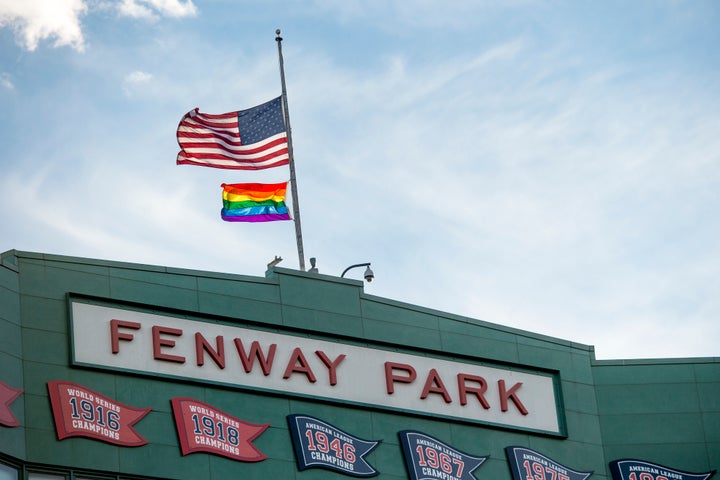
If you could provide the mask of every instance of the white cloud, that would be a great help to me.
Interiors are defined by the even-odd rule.
[[[148,84],[153,78],[153,74],[141,71],[133,71],[125,76],[123,83],[123,90],[125,94],[129,96],[138,88],[145,84]]]
[[[184,2],[177,0],[123,0],[118,7],[119,13],[124,16],[153,20],[157,20],[159,16],[178,17],[196,16],[197,10],[191,0]]]
[[[5,89],[13,91],[15,87],[11,79],[11,78],[10,74],[3,72],[5,73],[0,74],[0,86]]]
[[[136,84],[145,83],[149,81],[153,78],[153,75],[149,73],[141,71],[133,71],[125,77],[125,82],[128,84]]]
[[[128,96],[132,95],[134,91],[146,84],[150,83],[153,77],[152,73],[149,73],[138,70],[128,73],[123,81],[123,92]]]
[[[500,8],[513,9],[533,2],[536,0],[455,0],[443,2],[443,8],[438,8],[437,2],[433,0],[417,0],[410,2],[403,0],[345,0],[340,2],[332,0],[314,0],[302,3],[304,10],[314,9],[325,15],[334,15],[344,22],[373,22],[387,30],[395,30],[409,27],[414,28],[435,28],[442,27],[452,29],[466,28],[479,16]]]
[[[31,51],[35,50],[41,40],[55,39],[53,47],[70,46],[79,51],[84,50],[84,40],[79,19],[87,12],[87,7],[82,0],[36,0],[30,1],[0,0],[0,28],[8,27],[15,32],[17,42],[24,48]]]
[[[14,32],[19,45],[30,51],[34,51],[43,40],[54,40],[53,47],[69,46],[74,49],[81,52],[85,50],[85,40],[80,19],[89,12],[87,0],[0,0],[0,28],[9,28]],[[177,18],[197,15],[197,9],[191,0],[121,0],[116,7],[121,16],[154,20],[164,17],[172,17]],[[102,10],[108,8],[107,2],[95,2],[90,5],[96,10]]]

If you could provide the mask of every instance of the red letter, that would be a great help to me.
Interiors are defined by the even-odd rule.
[[[459,390],[460,402],[463,406],[467,404],[467,392],[474,393],[484,409],[490,409],[490,405],[484,397],[484,394],[487,389],[487,383],[483,377],[460,373],[457,376],[458,388]],[[472,388],[467,386],[464,382],[467,380],[478,382],[481,386]]]
[[[195,334],[196,360],[198,366],[204,366],[204,356],[203,351],[207,351],[220,369],[225,369],[224,337],[219,334],[216,338],[217,350],[214,350],[205,338],[197,331]]]
[[[137,330],[141,329],[141,324],[137,322],[133,322],[114,319],[110,321],[111,339],[111,343],[112,353],[115,354],[119,353],[119,340],[124,340],[131,341],[134,339],[134,335],[129,333],[119,333],[118,328],[121,327]]]
[[[246,373],[250,373],[254,364],[254,358],[257,357],[262,369],[264,375],[267,376],[270,374],[277,345],[273,344],[270,345],[268,358],[266,358],[257,341],[252,341],[250,352],[246,355],[241,339],[235,337],[234,342],[240,358]]]
[[[346,356],[345,354],[341,354],[332,362],[328,357],[323,351],[317,350],[315,353],[329,369],[329,377],[330,385],[333,386],[337,384],[337,380],[336,369],[339,364],[344,360]]]
[[[510,390],[506,390],[505,380],[499,380],[498,382],[500,399],[501,409],[505,413],[508,409],[508,399],[511,399],[520,412],[524,415],[528,415],[528,411],[517,396],[516,391],[522,386],[522,382],[516,383]]]
[[[430,370],[427,378],[420,398],[424,399],[428,397],[429,393],[440,393],[446,403],[451,403],[452,401],[451,397],[447,391],[437,371],[434,368]]]
[[[290,377],[292,373],[297,372],[305,374],[310,382],[315,383],[316,379],[312,371],[309,366],[307,361],[299,347],[296,347],[292,353],[284,374],[283,378],[286,379]]]
[[[394,382],[396,381],[402,383],[412,383],[416,378],[416,370],[410,365],[391,362],[385,362],[386,389],[388,394],[394,394]],[[393,372],[394,369],[402,370],[406,372],[408,376],[396,376]]]
[[[176,345],[174,340],[160,338],[160,334],[165,334],[177,336],[181,336],[183,332],[182,330],[168,327],[156,326],[152,326],[153,351],[154,359],[163,360],[180,363],[185,363],[185,357],[162,353],[160,349],[164,346],[173,348]]]

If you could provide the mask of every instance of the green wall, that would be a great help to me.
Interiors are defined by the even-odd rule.
[[[689,471],[708,471],[720,467],[720,358],[704,359],[600,361],[596,362],[593,368],[605,454],[609,460],[627,457],[639,458]]]
[[[719,468],[720,378],[717,361],[640,364],[596,362],[591,347],[364,294],[360,281],[277,268],[262,278],[11,251],[3,254],[0,272],[0,357],[3,366],[0,380],[26,392],[11,405],[23,426],[16,428],[0,427],[0,452],[28,462],[178,479],[274,478],[307,480],[337,478],[340,474],[318,469],[298,472],[285,417],[292,412],[312,415],[361,438],[384,441],[366,459],[388,480],[408,478],[396,432],[406,429],[420,430],[470,454],[491,456],[474,474],[479,479],[511,479],[503,448],[512,444],[532,448],[575,470],[594,471],[593,479],[608,479],[607,461],[640,454],[646,460],[660,460],[669,451],[673,460],[667,465],[693,470]],[[67,293],[71,293],[137,304],[165,311],[320,338],[439,356],[448,359],[559,371],[567,434],[567,439],[367,408],[349,407],[336,403],[70,366]],[[150,444],[136,448],[122,448],[82,437],[57,441],[46,385],[49,380],[70,380],[131,406],[153,409],[135,428]],[[204,453],[181,456],[170,405],[171,397],[193,397],[250,422],[272,424],[254,443],[269,459],[258,463],[244,463]],[[677,392],[670,412],[666,402],[646,399],[667,390]]]
[[[20,291],[18,271],[15,257],[10,255],[2,255],[0,261],[0,380],[13,388],[20,389],[24,388],[21,322]],[[0,452],[20,458],[25,456],[25,428],[7,428],[0,425]],[[25,410],[21,395],[12,405],[12,411],[22,424]]]

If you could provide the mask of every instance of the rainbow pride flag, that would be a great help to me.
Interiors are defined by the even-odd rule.
[[[285,197],[287,189],[287,182],[273,184],[246,183],[240,184],[222,184],[223,192],[222,191],[223,206],[221,216],[223,220],[233,222],[262,222],[291,219],[285,201]]]

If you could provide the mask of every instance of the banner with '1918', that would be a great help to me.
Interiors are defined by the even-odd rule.
[[[184,455],[200,452],[210,453],[245,462],[258,462],[268,458],[252,442],[268,428],[270,424],[254,424],[235,417],[206,403],[190,398],[173,398],[171,401],[182,453]]]

